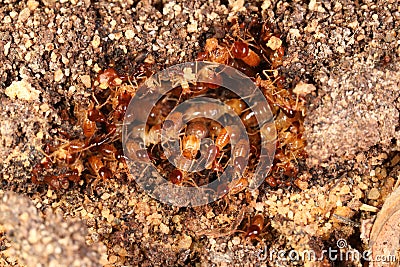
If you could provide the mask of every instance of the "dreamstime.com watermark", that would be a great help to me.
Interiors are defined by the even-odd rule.
[[[330,247],[322,250],[317,254],[315,250],[309,249],[311,250],[296,251],[298,250],[282,250],[270,249],[270,251],[266,245],[263,250],[259,250],[256,254],[258,261],[279,262],[287,262],[308,261],[310,262],[321,261],[326,258],[333,262],[338,261],[358,261],[362,260],[372,262],[381,262],[385,263],[396,262],[396,255],[372,255],[372,251],[368,250],[361,252],[355,249],[346,249],[347,245],[347,241],[343,239],[339,239],[337,242],[337,248]]]
[[[240,159],[245,167],[249,161],[250,147],[249,135],[241,117],[222,99],[212,97],[206,94],[200,94],[187,99],[179,97],[177,104],[169,113],[163,122],[158,124],[161,128],[160,139],[154,143],[161,144],[162,152],[170,164],[188,178],[206,169],[212,152],[209,148],[216,145],[216,141],[209,137],[199,138],[199,142],[191,141],[186,143],[192,151],[200,151],[200,157],[192,157],[184,155],[181,134],[190,122],[196,119],[206,119],[218,123],[225,129],[230,129],[229,136],[237,136],[237,141],[234,137],[228,139],[232,150],[242,154],[230,158],[223,171],[218,173],[218,178],[200,186],[182,186],[171,182],[163,176],[163,172],[151,160],[146,150],[155,138],[150,135],[146,129],[148,120],[154,116],[153,108],[169,98],[173,89],[179,87],[189,92],[194,85],[206,84],[223,88],[247,106],[246,110],[253,118],[256,125],[260,130],[260,145],[257,155],[259,159],[253,172],[245,174],[248,184],[247,189],[251,191],[261,185],[267,176],[272,165],[276,146],[274,115],[271,110],[268,102],[263,93],[249,77],[234,68],[220,64],[208,62],[196,61],[175,65],[156,73],[146,80],[138,90],[127,108],[124,120],[122,135],[124,154],[127,159],[127,163],[138,185],[151,196],[166,204],[182,207],[205,205],[223,197],[226,193],[222,188],[227,187],[242,177],[246,168],[237,168],[236,159]]]

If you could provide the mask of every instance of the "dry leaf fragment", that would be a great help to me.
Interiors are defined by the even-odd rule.
[[[378,213],[377,218],[372,228],[372,233],[371,231],[369,246],[372,252],[371,259],[382,259],[382,261],[371,261],[369,265],[374,267],[389,266],[398,266],[393,260],[398,250],[400,250],[400,188],[397,188],[386,200],[380,212]],[[387,261],[383,261],[384,258]]]

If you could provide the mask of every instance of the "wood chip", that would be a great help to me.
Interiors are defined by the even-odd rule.
[[[379,209],[376,207],[370,205],[364,204],[362,204],[359,209],[364,211],[377,212]]]

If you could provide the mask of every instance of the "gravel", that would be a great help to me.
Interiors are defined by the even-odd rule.
[[[26,1],[3,0],[0,4],[0,122],[0,197],[0,265],[59,266],[138,266],[214,264],[220,265],[263,264],[267,266],[311,264],[306,261],[293,262],[265,261],[258,258],[260,249],[313,249],[319,253],[341,238],[348,240],[350,248],[367,249],[368,239],[359,226],[370,222],[400,178],[399,162],[400,138],[399,109],[400,8],[397,1],[309,1],[266,1],[245,3],[241,1],[125,1],[30,0]],[[264,186],[252,193],[246,192],[204,207],[180,209],[162,205],[142,192],[130,179],[112,180],[93,193],[77,186],[66,192],[55,192],[45,187],[30,183],[31,169],[43,156],[42,148],[46,140],[56,138],[60,129],[78,135],[80,131],[65,115],[78,103],[87,103],[92,93],[91,84],[99,70],[112,66],[122,73],[128,73],[143,61],[150,62],[155,71],[174,64],[192,60],[208,38],[214,36],[220,38],[225,35],[223,25],[239,14],[247,16],[260,12],[282,32],[283,45],[287,47],[284,65],[280,70],[294,88],[298,83],[313,84],[307,96],[308,107],[305,120],[308,160],[302,174],[308,182],[299,188],[271,190]],[[268,223],[261,242],[253,244],[243,239],[238,231],[246,228],[248,214],[262,213]],[[213,230],[211,235],[204,235],[204,229]],[[357,266],[357,262],[341,263]],[[216,229],[226,234],[215,234]]]

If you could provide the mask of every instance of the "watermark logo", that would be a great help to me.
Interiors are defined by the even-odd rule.
[[[207,85],[209,93],[214,88],[224,88],[228,94],[232,94],[245,103],[247,109],[255,122],[254,128],[258,129],[260,135],[257,167],[250,173],[246,173],[249,190],[254,190],[264,181],[271,167],[275,151],[275,139],[269,136],[276,136],[276,131],[273,121],[273,116],[268,103],[263,94],[251,79],[239,71],[229,66],[208,62],[189,62],[170,67],[150,77],[138,90],[128,107],[125,116],[122,135],[124,154],[129,159],[127,163],[138,185],[153,197],[164,203],[176,206],[199,206],[215,201],[226,194],[226,190],[218,190],[222,186],[231,184],[242,176],[245,170],[237,166],[247,165],[251,148],[249,135],[241,117],[223,97],[211,97],[212,93],[202,94],[203,90],[199,84]],[[150,144],[157,143],[162,149],[162,156],[179,171],[180,175],[190,177],[191,173],[198,173],[209,166],[208,158],[212,147],[218,145],[217,140],[208,136],[198,139],[189,140],[184,133],[189,122],[201,118],[205,118],[219,123],[223,129],[229,129],[230,143],[230,151],[235,151],[235,146],[241,146],[244,152],[239,165],[233,154],[216,179],[200,186],[185,186],[175,184],[168,180],[162,170],[164,166],[157,165],[147,150]],[[166,106],[171,105],[171,100],[176,102],[168,114],[163,114],[161,121],[154,113],[154,107],[164,108],[160,103]],[[154,126],[158,126],[160,131],[154,135],[149,129],[149,121]],[[200,156],[193,155],[189,153],[199,150]],[[180,90],[178,94],[174,91],[178,86]],[[183,147],[183,138],[188,147]]]
[[[294,262],[305,261],[310,262],[323,261],[325,258],[332,262],[343,261],[356,262],[362,260],[371,262],[392,263],[397,261],[396,255],[375,255],[372,258],[372,253],[369,249],[361,252],[355,249],[349,248],[346,239],[339,239],[336,243],[337,247],[330,247],[317,251],[311,249],[299,251],[297,250],[282,250],[270,249],[266,246],[262,249],[256,252],[255,255],[258,261],[264,261],[280,263],[287,262]]]
[[[340,249],[348,247],[347,246],[347,241],[344,239],[338,239],[336,243],[338,248]]]

